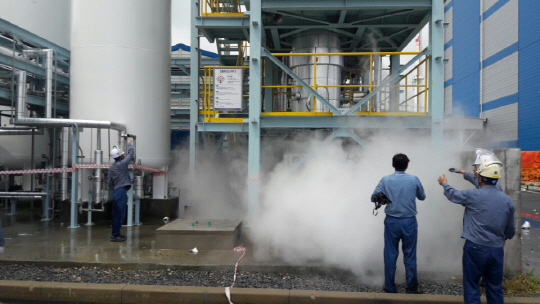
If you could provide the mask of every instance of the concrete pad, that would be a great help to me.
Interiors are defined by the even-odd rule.
[[[289,290],[281,289],[265,289],[243,288],[233,288],[231,290],[231,301],[235,304],[249,304],[253,303],[262,304],[285,304],[294,303],[289,301]],[[217,304],[228,303],[225,293],[225,287],[221,287],[217,288],[208,288],[206,298],[205,304]]]
[[[374,301],[376,298],[374,293],[362,293],[344,292],[322,291],[296,290],[290,290],[290,302],[300,304],[307,303],[318,304],[316,303],[327,304],[347,304],[352,303],[356,304],[361,303],[379,303]]]
[[[122,289],[127,285],[121,284],[99,284],[77,283],[65,283],[54,282],[43,284],[41,294],[41,301],[59,301],[82,302],[105,303],[122,303]]]
[[[19,281],[12,281],[0,280],[0,299],[8,299],[31,300],[39,300],[41,296],[41,289],[45,282]]]
[[[156,230],[156,248],[163,249],[174,249],[189,250],[195,247],[199,250],[229,250],[235,247],[240,236],[241,230],[241,221],[208,219],[177,219],[161,227]],[[211,225],[208,224],[210,221]]]
[[[205,303],[205,295],[207,288],[205,287],[195,287],[173,286],[160,286],[138,285],[126,285],[122,292],[122,303],[139,303],[146,304],[144,303],[161,304],[177,303],[194,304]]]

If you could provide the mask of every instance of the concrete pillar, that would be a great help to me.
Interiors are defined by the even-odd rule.
[[[515,207],[514,217],[516,229],[516,234],[513,239],[505,241],[505,256],[504,267],[505,273],[516,274],[522,271],[521,235],[521,153],[521,149],[511,148],[505,148],[507,149],[495,150],[493,151],[503,164],[503,175],[499,182],[505,193],[511,197]]]

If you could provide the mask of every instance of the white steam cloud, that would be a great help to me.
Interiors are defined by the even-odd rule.
[[[423,184],[427,197],[425,201],[417,201],[419,232],[417,255],[419,278],[424,274],[446,277],[461,274],[461,256],[463,240],[461,240],[463,208],[448,201],[443,195],[443,191],[436,178],[444,173],[449,177],[449,183],[460,190],[472,187],[461,175],[447,172],[449,167],[465,167],[462,158],[463,151],[469,151],[473,155],[473,149],[464,147],[459,143],[447,139],[445,147],[432,149],[430,137],[415,131],[408,130],[398,134],[370,134],[364,148],[349,141],[335,140],[325,143],[306,132],[295,138],[281,139],[263,138],[261,155],[261,203],[254,217],[248,223],[249,238],[253,243],[254,257],[261,261],[277,259],[285,264],[303,266],[334,267],[351,271],[362,279],[363,283],[382,284],[384,275],[383,257],[384,235],[384,207],[379,210],[379,216],[372,216],[374,204],[370,202],[371,193],[381,178],[394,172],[391,163],[393,155],[404,152],[411,160],[407,173],[418,176]],[[244,199],[247,170],[247,156],[245,151],[211,161],[212,151],[207,151],[207,156],[200,156],[195,178],[183,178],[180,183],[182,201],[191,201],[188,216],[196,218],[243,219],[246,214]],[[396,279],[398,283],[405,280],[401,252]],[[177,164],[178,171],[187,171],[187,164]],[[188,154],[184,151],[182,159],[186,160]]]

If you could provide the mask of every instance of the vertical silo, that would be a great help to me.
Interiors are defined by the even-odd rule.
[[[159,168],[168,165],[170,158],[170,37],[171,30],[170,15],[171,4],[170,0],[92,0],[92,1],[72,1],[70,98],[70,119],[106,120],[127,125],[127,132],[137,135],[137,159],[142,161],[142,165]],[[80,145],[85,155],[84,162],[95,163],[93,150],[96,149],[96,130],[85,129],[81,135]],[[104,159],[108,159],[108,149],[118,142],[117,132],[111,131],[111,140],[109,145],[107,130],[102,130],[101,136],[102,142],[101,147],[105,155]]]

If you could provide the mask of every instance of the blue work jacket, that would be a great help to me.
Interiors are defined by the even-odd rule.
[[[134,154],[134,149],[131,143],[128,146],[128,152],[126,156],[123,160],[116,160],[110,167],[108,173],[108,185],[110,189],[114,190],[120,188],[120,187],[131,186],[131,180],[129,174],[128,165],[129,165]]]
[[[515,234],[514,212],[515,208],[511,198],[493,185],[485,185],[477,189],[470,189],[459,191],[446,183],[443,186],[444,190],[444,194],[451,202],[463,205],[465,209],[463,221],[463,230],[462,237],[477,244],[492,247],[503,247],[505,239],[511,239]]]
[[[370,199],[374,202],[375,195],[380,192],[384,193],[392,203],[386,205],[385,209],[385,213],[390,216],[401,218],[410,217],[414,216],[418,213],[416,209],[416,198],[423,201],[426,197],[423,186],[417,176],[407,174],[403,171],[396,171],[395,173],[383,177],[376,187]]]

